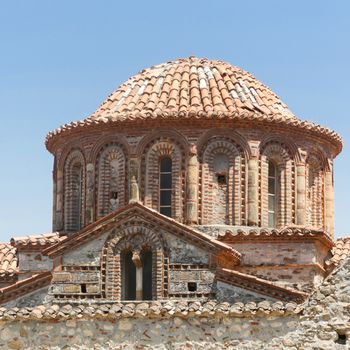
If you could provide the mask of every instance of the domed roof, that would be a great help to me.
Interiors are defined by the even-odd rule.
[[[49,134],[46,141],[47,147],[51,138],[65,131],[69,131],[80,127],[140,120],[148,118],[153,119],[183,119],[192,118],[219,119],[223,118],[261,121],[286,124],[325,134],[338,143],[338,148],[342,146],[339,135],[328,129],[312,123],[302,121],[296,117],[280,99],[277,95],[246,71],[221,61],[190,57],[183,59],[179,59],[151,67],[130,78],[113,92],[92,115],[84,120],[66,125]]]
[[[189,116],[206,117],[213,117],[227,114],[240,113],[248,110],[275,116],[279,118],[291,119],[295,118],[284,103],[269,89],[257,80],[250,74],[241,69],[221,61],[214,61],[191,57],[186,59],[180,59],[148,68],[129,79],[107,98],[98,109],[90,118],[94,120],[105,119],[122,120],[126,118],[138,118],[142,117],[169,116],[185,117]]]

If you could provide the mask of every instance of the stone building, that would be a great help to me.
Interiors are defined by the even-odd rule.
[[[304,346],[290,341],[288,331],[301,335],[306,328],[300,321],[312,312],[319,293],[326,298],[335,291],[339,278],[347,287],[347,256],[350,250],[346,238],[334,242],[334,212],[333,161],[342,149],[341,137],[327,128],[298,119],[274,93],[250,74],[225,62],[190,57],[151,67],[130,78],[108,97],[94,113],[86,119],[66,125],[48,134],[45,147],[54,155],[53,180],[53,233],[13,238],[0,246],[0,335],[2,348],[70,348],[74,349],[99,348],[152,347],[165,348],[202,347],[279,348]],[[347,330],[334,327],[325,331],[324,346],[345,347]],[[41,335],[35,339],[27,335],[35,328]],[[175,328],[181,330],[176,339],[169,335]],[[348,314],[343,324],[350,326]],[[274,331],[264,333],[260,326]],[[154,319],[160,324],[156,333]],[[75,332],[78,319],[80,332]]]

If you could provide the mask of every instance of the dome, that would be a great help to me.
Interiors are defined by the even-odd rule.
[[[203,117],[217,117],[251,111],[289,120],[295,118],[284,103],[270,90],[251,75],[241,69],[221,61],[215,61],[192,57],[185,59],[181,59],[158,65],[142,71],[128,80],[107,98],[98,109],[89,119],[96,120],[105,118],[115,120],[122,120],[126,118],[135,118],[165,116],[171,116],[182,118],[190,116]]]
[[[119,86],[100,106],[92,115],[83,120],[65,125],[48,134],[46,144],[49,149],[51,141],[56,135],[85,127],[142,120],[147,118],[154,120],[174,119],[178,120],[189,119],[226,119],[281,124],[304,129],[328,137],[340,153],[342,145],[340,136],[331,130],[309,122],[303,121],[296,117],[280,99],[276,94],[249,73],[223,61],[203,59],[192,57],[183,59],[179,59],[151,67],[142,71]]]

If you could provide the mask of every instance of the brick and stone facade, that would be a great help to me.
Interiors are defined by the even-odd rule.
[[[223,62],[190,57],[150,68],[129,79],[105,100],[96,112],[84,120],[66,125],[49,134],[45,145],[54,157],[53,182],[53,234],[16,238],[2,248],[4,265],[11,256],[12,268],[0,275],[0,303],[8,308],[47,305],[126,305],[146,301],[167,307],[193,302],[204,303],[303,303],[310,293],[321,284],[336,265],[331,258],[334,245],[334,207],[333,162],[343,146],[340,137],[329,129],[298,119],[276,95],[247,72]],[[224,328],[215,323],[220,341],[225,342],[223,335],[229,329],[244,327],[244,321],[227,320]],[[119,330],[147,327],[142,320],[133,321],[121,320]],[[187,322],[180,318],[169,322],[161,321],[165,330]],[[106,323],[99,324],[88,321],[84,326],[87,334],[92,327],[111,327]],[[275,321],[281,326],[297,322],[297,316],[291,313],[288,320]],[[260,324],[278,328],[273,321],[263,320]],[[279,329],[273,336],[282,337],[286,330]],[[211,327],[210,322],[202,324],[205,330]],[[194,323],[189,334],[196,333]],[[111,332],[119,331],[113,326]]]

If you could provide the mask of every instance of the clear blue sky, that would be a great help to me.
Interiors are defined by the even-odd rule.
[[[0,118],[1,122],[0,153],[0,242],[16,235],[50,232],[52,211],[52,156],[45,150],[44,141],[47,132],[67,122],[84,118],[94,111],[106,96],[131,75],[146,67],[180,57],[195,56],[221,59],[248,70],[277,93],[296,115],[332,128],[341,133],[345,142],[343,153],[337,158],[335,171],[336,197],[336,228],[338,236],[350,234],[348,227],[350,188],[348,181],[350,166],[348,142],[350,138],[349,106],[350,96],[350,1],[344,1],[187,1],[70,1],[0,1]]]

